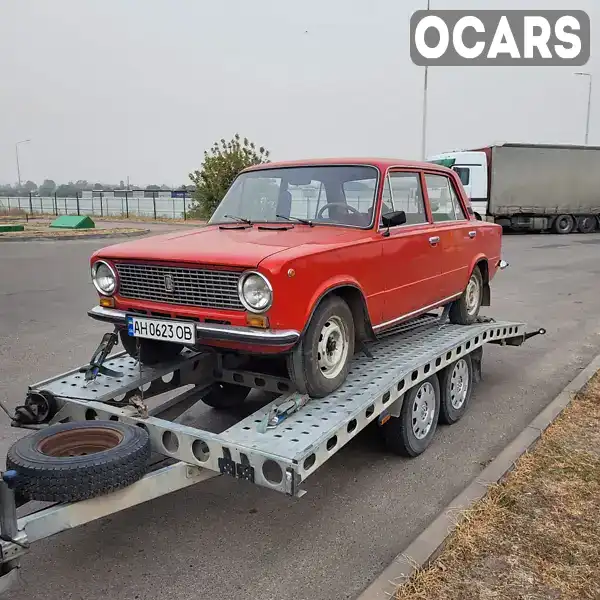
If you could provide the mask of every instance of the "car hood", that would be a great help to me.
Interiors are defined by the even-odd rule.
[[[158,262],[177,262],[250,268],[258,266],[261,261],[274,254],[297,246],[312,245],[320,247],[357,240],[365,236],[367,232],[363,230],[328,226],[320,226],[310,227],[303,225],[286,226],[286,229],[277,229],[275,225],[255,226],[242,229],[221,229],[217,226],[210,226],[197,229],[154,236],[109,246],[97,251],[93,256],[117,260],[138,260]]]

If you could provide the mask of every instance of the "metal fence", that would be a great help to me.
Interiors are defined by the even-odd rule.
[[[192,200],[190,192],[161,192],[138,190],[128,191],[107,192],[78,193],[76,197],[42,196],[33,195],[18,197],[0,197],[0,212],[22,211],[28,214],[79,215],[107,216],[128,218],[143,217],[157,219],[188,219]]]

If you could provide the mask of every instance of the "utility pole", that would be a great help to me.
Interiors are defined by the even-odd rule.
[[[426,160],[427,144],[427,129],[428,87],[428,68],[427,64],[424,68],[423,100],[422,113],[422,146],[421,150],[422,160]],[[427,10],[430,11],[430,0],[427,0]]]
[[[20,172],[19,153],[19,145],[25,143],[32,141],[29,139],[25,139],[27,140],[22,140],[15,143],[16,165],[17,167],[18,181],[19,189],[21,186],[21,176]]]
[[[593,77],[591,73],[587,72],[578,72],[574,75],[581,76],[589,77],[588,94],[587,114],[586,119],[585,140],[585,144],[588,145],[589,137],[589,133],[591,110],[592,86]]]

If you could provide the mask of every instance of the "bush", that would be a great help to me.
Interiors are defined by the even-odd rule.
[[[193,201],[190,207],[189,214],[191,218],[209,219],[231,185],[236,176],[244,169],[250,166],[269,162],[269,151],[262,146],[257,149],[254,143],[245,138],[241,139],[238,133],[228,143],[224,138],[213,145],[210,150],[204,152],[204,160],[200,169],[190,173],[189,177],[195,185],[195,190],[193,194]]]

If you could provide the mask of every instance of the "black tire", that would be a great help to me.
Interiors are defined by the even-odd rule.
[[[202,399],[205,404],[217,410],[224,410],[234,408],[243,404],[250,392],[251,388],[225,382],[216,382]]]
[[[578,231],[585,234],[592,233],[597,230],[598,224],[597,218],[593,215],[586,215],[584,216],[580,216],[577,220],[577,225]]]
[[[52,502],[71,502],[87,499],[115,491],[130,485],[144,476],[151,453],[150,437],[144,428],[113,421],[89,421],[54,425],[18,440],[10,448],[7,455],[7,470],[14,469],[18,473],[16,491],[25,499]],[[69,440],[76,440],[94,450],[86,454],[66,456]],[[64,444],[57,448],[54,444]]]
[[[450,323],[465,325],[473,324],[478,318],[483,299],[484,281],[480,269],[476,266],[470,276],[468,284],[460,298],[452,303],[449,314]],[[471,286],[477,286],[475,292]]]
[[[148,365],[153,365],[173,359],[182,352],[183,346],[179,344],[139,338],[140,344],[140,363]],[[119,334],[122,345],[129,355],[137,360],[138,359],[137,338],[129,336],[126,329],[120,329]]]
[[[340,297],[332,295],[321,302],[314,313],[304,336],[302,340],[287,357],[287,367],[290,378],[300,393],[307,394],[314,398],[320,398],[332,393],[341,386],[347,377],[351,360],[354,354],[355,338],[355,330],[352,312],[345,301]],[[322,333],[328,327],[332,327],[332,334],[328,336],[326,343],[333,339],[333,333],[340,330],[344,346],[340,361],[329,377],[325,375],[319,364],[320,357],[319,344],[323,339]]]
[[[557,234],[571,234],[575,227],[575,221],[572,216],[567,214],[563,214],[556,217],[552,225],[552,231]]]
[[[415,386],[405,394],[399,417],[392,417],[381,427],[387,449],[396,454],[409,457],[416,457],[425,451],[432,441],[436,431],[440,407],[440,387],[437,375],[433,376]],[[419,393],[427,388],[427,386],[433,387],[434,402],[432,420],[427,433],[423,438],[419,439],[415,433],[413,425],[413,411],[419,398]]]
[[[444,369],[440,375],[440,387],[441,391],[440,406],[440,414],[439,418],[441,423],[451,425],[457,422],[462,418],[469,406],[472,393],[473,381],[473,370],[471,357],[468,353]]]

